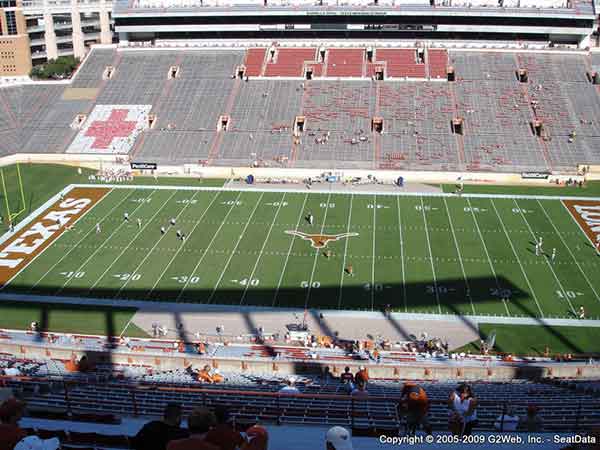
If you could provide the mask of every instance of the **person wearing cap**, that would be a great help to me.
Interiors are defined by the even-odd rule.
[[[182,416],[182,410],[180,405],[175,403],[169,403],[165,408],[162,421],[152,421],[146,424],[132,439],[132,448],[136,450],[165,450],[170,441],[184,438],[189,436],[188,431],[180,427]]]
[[[224,406],[218,406],[214,409],[214,413],[217,423],[208,433],[206,439],[209,442],[217,446],[222,450],[235,450],[241,447],[246,441],[239,432],[235,430],[229,419],[229,412]]]
[[[334,426],[327,431],[326,436],[326,450],[353,450],[353,447],[350,434],[348,430],[342,427],[338,426]]]
[[[279,390],[280,393],[285,394],[298,394],[301,392],[296,388],[295,383],[295,379],[294,377],[290,377],[284,382],[286,383],[284,387]]]
[[[18,442],[27,436],[27,433],[18,426],[18,422],[21,418],[23,413],[24,404],[13,397],[10,397],[0,405],[0,449],[5,450],[13,450]]]
[[[171,441],[167,446],[167,450],[220,450],[220,448],[207,441],[207,435],[212,428],[216,425],[216,419],[214,414],[207,408],[201,407],[193,410],[188,419],[188,426],[190,437],[183,439]]]
[[[255,425],[246,430],[246,434],[248,441],[242,445],[241,450],[267,450],[268,446],[268,434],[267,430],[263,427],[259,425]]]
[[[59,439],[55,437],[50,439],[44,440],[40,439],[38,436],[27,436],[18,443],[14,448],[14,450],[58,450],[60,447],[60,443]]]

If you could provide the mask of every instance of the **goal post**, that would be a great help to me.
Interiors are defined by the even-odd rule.
[[[6,210],[6,217],[9,228],[26,210],[26,205],[23,184],[22,178],[20,170],[20,166],[17,162],[16,167],[16,176],[14,180],[10,178],[10,176],[5,174],[4,168],[0,168],[0,177],[2,188],[2,192],[5,202],[4,206]],[[11,209],[11,197],[14,197],[16,195],[18,204],[16,207]],[[11,189],[7,188],[7,181],[9,188],[16,184],[16,189]]]

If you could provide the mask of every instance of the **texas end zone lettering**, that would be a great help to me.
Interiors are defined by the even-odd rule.
[[[594,245],[595,247],[599,241],[600,243],[600,201],[588,200],[563,200],[563,203],[567,208],[575,220],[580,226],[582,230]]]
[[[83,188],[76,188],[71,191],[62,199],[52,205],[44,212],[38,216],[25,227],[0,245],[0,286],[4,286],[23,268],[27,265],[65,231],[73,225],[77,219],[84,214],[107,193],[110,189],[100,188],[87,189]]]

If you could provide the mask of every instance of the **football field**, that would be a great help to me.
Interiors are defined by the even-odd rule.
[[[51,211],[60,207],[49,205],[14,235],[35,236],[31,229],[37,223],[45,224],[47,240],[33,251],[24,259],[3,275],[3,292],[84,297],[138,300],[327,309],[380,310],[389,304],[395,311],[446,314],[575,318],[581,304],[589,318],[600,316],[600,258],[582,221],[579,225],[565,201],[558,198],[493,195],[424,195],[242,190],[151,186],[77,187],[64,195],[63,203],[90,196],[94,201],[71,213]],[[593,208],[600,200],[586,198],[586,207]],[[2,244],[6,256],[8,241],[14,252],[17,245],[9,240]],[[543,244],[537,256],[534,243],[542,239]],[[186,236],[180,240],[177,231]]]

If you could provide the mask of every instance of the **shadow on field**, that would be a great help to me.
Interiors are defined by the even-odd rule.
[[[150,307],[172,315],[177,328],[175,332],[180,340],[185,342],[193,339],[196,331],[210,335],[214,330],[185,330],[183,318],[187,312],[199,312],[192,304],[204,303],[211,297],[213,305],[238,305],[243,295],[244,305],[251,308],[218,308],[220,314],[242,314],[248,333],[257,333],[260,325],[255,323],[249,313],[253,307],[262,311],[277,311],[281,305],[304,313],[305,307],[320,329],[311,331],[316,334],[348,338],[332,327],[320,312],[329,309],[337,309],[341,297],[341,309],[380,312],[399,335],[408,340],[409,335],[396,315],[383,314],[387,304],[391,306],[391,311],[452,314],[473,331],[479,333],[478,327],[470,321],[468,315],[482,311],[496,311],[498,315],[506,315],[502,299],[503,295],[511,313],[531,318],[566,345],[578,352],[584,351],[559,332],[559,328],[547,326],[539,317],[540,312],[536,307],[535,299],[521,291],[506,278],[481,277],[469,279],[468,290],[464,279],[443,279],[434,284],[430,281],[372,287],[361,285],[350,285],[352,278],[348,278],[340,293],[340,286],[321,286],[311,289],[307,305],[307,288],[262,289],[252,285],[244,294],[244,288],[211,290],[187,288],[179,303],[173,306],[159,303],[178,298],[181,290],[155,290],[150,297],[147,290],[128,290],[119,292],[119,287],[112,289],[95,289],[90,293],[81,289],[68,287],[61,291],[61,297],[87,297],[115,301],[111,306],[97,306],[77,304],[73,305],[51,303],[29,304],[3,302],[13,308],[22,308],[25,328],[32,321],[38,321],[41,330],[74,332],[105,335],[110,340],[120,336],[129,324],[115,318],[115,314],[129,314],[140,304],[130,304],[128,300],[147,301]],[[11,285],[4,291],[19,294],[31,294],[47,296],[49,303],[60,286],[42,286],[32,291],[30,287]],[[57,323],[51,319],[50,314],[66,316]],[[118,294],[125,298],[115,298]],[[372,335],[379,334],[374,329]]]

